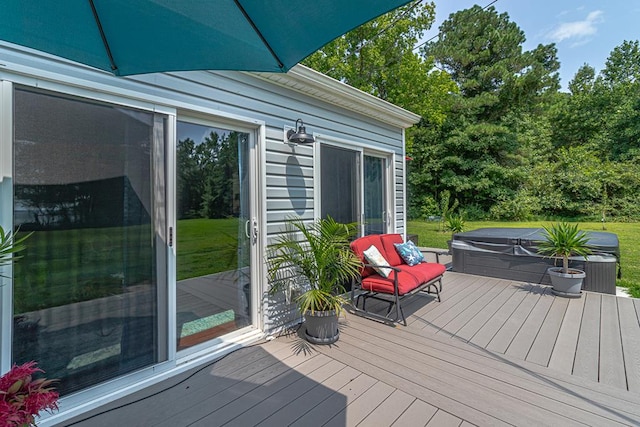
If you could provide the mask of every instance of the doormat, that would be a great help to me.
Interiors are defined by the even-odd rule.
[[[234,310],[228,310],[216,314],[184,323],[181,328],[180,339],[221,325],[235,320],[235,314]]]

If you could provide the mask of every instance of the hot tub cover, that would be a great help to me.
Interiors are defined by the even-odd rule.
[[[545,232],[543,228],[481,228],[469,232],[455,233],[453,236],[453,241],[464,242],[478,249],[507,254],[520,255],[532,255],[537,254],[537,243],[544,239]],[[620,255],[619,242],[616,234],[608,232],[601,232],[587,231],[586,233],[589,238],[589,243],[594,255],[614,255],[619,263]]]

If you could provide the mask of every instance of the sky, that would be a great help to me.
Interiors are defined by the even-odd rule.
[[[565,90],[579,68],[586,63],[595,68],[597,73],[602,70],[611,51],[625,40],[640,40],[640,0],[499,0],[492,5],[501,14],[506,12],[512,22],[516,23],[525,34],[527,40],[524,45],[524,50],[531,50],[539,44],[556,43],[560,64],[561,87]],[[451,13],[472,7],[475,3],[482,7],[490,4],[493,0],[433,0],[436,5],[436,19],[431,29],[426,33],[422,40],[426,40],[438,34],[438,27]]]

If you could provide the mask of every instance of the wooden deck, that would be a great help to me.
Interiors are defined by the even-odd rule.
[[[103,407],[63,425],[90,426],[215,426],[219,425],[302,426],[357,426],[584,425],[640,425],[640,301],[587,292],[581,299],[559,299],[550,294],[547,287],[447,272],[440,304],[430,296],[418,297],[405,307],[410,326],[390,326],[350,314],[342,324],[340,341],[331,346],[310,346],[295,333],[239,350],[218,361]]]

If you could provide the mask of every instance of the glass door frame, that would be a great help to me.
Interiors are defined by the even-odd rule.
[[[0,224],[7,230],[12,230],[14,222],[13,210],[14,200],[13,183],[15,162],[13,154],[14,112],[13,106],[15,90],[18,88],[72,99],[85,100],[96,105],[103,104],[115,108],[128,108],[142,112],[164,116],[164,148],[166,152],[168,139],[176,109],[161,105],[155,105],[114,92],[105,93],[57,81],[38,80],[36,84],[32,78],[19,75],[11,75],[9,80],[0,80]],[[134,378],[144,378],[151,373],[158,373],[172,368],[175,364],[167,345],[168,309],[167,300],[169,299],[167,283],[166,245],[161,245],[155,249],[157,266],[156,325],[157,340],[156,349],[159,360],[154,363],[94,384],[64,396],[60,400],[61,408],[67,406],[67,402],[82,402],[100,394],[95,390],[103,390],[107,392],[123,387],[116,385]],[[13,345],[12,341],[14,292],[11,279],[0,278],[0,294],[2,301],[0,308],[0,328],[2,332],[2,351],[0,355],[0,368],[3,373],[10,368],[13,362]],[[161,214],[153,216],[152,227],[158,233],[165,231],[168,223],[160,224],[158,220],[162,221]],[[166,157],[159,171],[166,177],[169,172],[164,168],[166,164]],[[162,201],[167,199],[163,195],[155,208],[162,210]],[[12,276],[11,265],[5,271],[7,275]],[[150,191],[154,193],[158,191],[157,185],[153,185]],[[155,160],[152,160],[152,172],[156,171]]]
[[[364,236],[365,230],[366,213],[365,196],[366,188],[365,190],[366,180],[364,176],[365,170],[365,157],[377,158],[383,160],[383,177],[384,181],[382,185],[384,190],[383,200],[384,208],[382,212],[382,221],[384,225],[384,233],[388,233],[396,228],[392,226],[395,217],[394,213],[393,197],[394,193],[393,190],[394,186],[392,183],[393,177],[391,165],[392,157],[388,154],[368,150],[364,150],[362,154],[362,177],[361,181],[362,193],[361,201],[362,207],[362,233]]]
[[[378,157],[385,160],[384,185],[386,194],[384,199],[386,207],[386,233],[395,233],[396,228],[395,221],[396,216],[395,191],[396,186],[394,168],[397,154],[392,150],[388,150],[374,149],[364,145],[356,143],[350,140],[319,134],[314,134],[316,141],[314,145],[314,195],[314,204],[315,218],[319,220],[321,209],[321,193],[322,189],[321,180],[321,160],[320,151],[323,145],[327,145],[357,152],[359,156],[359,171],[358,184],[360,211],[359,226],[358,230],[359,236],[363,236],[365,231],[364,220],[364,156]]]
[[[265,240],[263,222],[266,205],[262,196],[265,190],[259,185],[266,181],[260,178],[262,172],[261,161],[264,157],[265,123],[261,121],[248,121],[237,118],[205,113],[191,110],[178,110],[173,126],[170,132],[171,137],[167,145],[168,177],[167,176],[168,192],[167,198],[169,233],[172,237],[172,245],[168,246],[169,290],[170,297],[169,316],[170,325],[169,332],[169,342],[170,354],[179,364],[199,355],[209,353],[243,335],[263,328],[262,309],[263,272],[261,265],[263,254],[262,244]],[[177,255],[176,251],[177,209],[177,121],[186,122],[247,133],[249,137],[249,151],[248,155],[249,171],[249,216],[251,220],[250,232],[251,238],[250,270],[251,282],[251,324],[227,334],[181,350],[176,350],[177,334],[176,328],[177,320]]]

